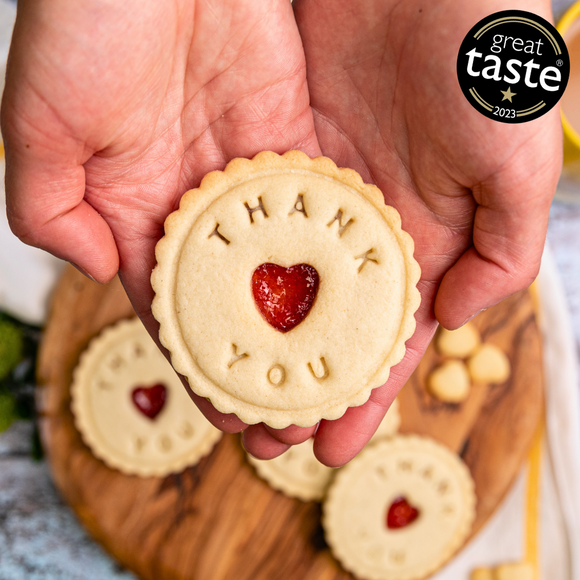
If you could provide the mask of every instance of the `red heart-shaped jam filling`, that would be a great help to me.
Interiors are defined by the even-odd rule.
[[[302,322],[309,312],[317,295],[319,284],[319,275],[315,268],[307,264],[299,264],[287,268],[271,263],[264,263],[257,267],[252,276],[252,290],[255,302],[259,311],[269,324],[279,331],[284,333],[289,331]]]
[[[389,509],[387,515],[387,527],[390,529],[396,529],[404,527],[408,525],[418,518],[419,514],[419,510],[410,504],[405,497],[399,497],[394,500]]]
[[[167,393],[167,389],[164,384],[159,383],[149,387],[139,386],[133,389],[131,394],[132,400],[136,407],[147,417],[152,420],[159,414],[165,404]]]

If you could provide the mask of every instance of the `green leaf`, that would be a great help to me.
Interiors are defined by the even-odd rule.
[[[10,320],[4,319],[0,319],[0,380],[5,379],[18,364],[22,360],[24,353],[24,335],[22,329]]]
[[[0,432],[2,432],[8,428],[16,418],[16,407],[15,400],[14,396],[9,393],[4,392],[0,392]]]

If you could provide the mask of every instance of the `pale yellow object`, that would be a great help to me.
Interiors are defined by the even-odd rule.
[[[149,335],[138,318],[133,318],[107,328],[89,344],[74,372],[72,388],[72,408],[76,424],[85,442],[97,456],[108,465],[125,473],[143,476],[162,476],[194,464],[211,450],[222,434],[207,421],[190,398],[177,375]],[[152,421],[136,407],[132,399],[132,390],[139,386],[147,387],[162,383],[167,389],[165,404],[159,413]]]
[[[476,569],[471,572],[470,576],[470,580],[496,580],[492,569],[488,568],[481,567]]]
[[[498,347],[492,344],[486,343],[481,346],[467,362],[467,366],[470,374],[473,381],[479,383],[502,383],[509,378],[511,371],[510,363],[508,358],[504,352]]]
[[[355,171],[339,168],[328,158],[311,159],[295,150],[282,156],[267,151],[251,159],[234,159],[223,172],[208,173],[199,188],[183,195],[179,209],[166,219],[165,236],[156,247],[157,265],[151,279],[156,294],[152,310],[160,325],[160,341],[170,350],[173,367],[187,378],[194,393],[207,398],[223,413],[233,413],[248,424],[264,422],[277,429],[291,425],[312,426],[322,419],[337,419],[350,407],[366,403],[372,389],[386,383],[391,367],[404,357],[406,340],[413,334],[420,296],[416,286],[421,272],[413,256],[413,240],[401,228],[400,216],[394,208],[386,206],[378,188],[365,184]],[[307,317],[289,332],[281,333],[266,322],[254,303],[251,285],[252,272],[263,263],[275,263],[284,267],[305,263],[317,269],[320,279],[319,293]]]
[[[458,358],[465,358],[472,354],[482,341],[478,330],[472,323],[468,323],[458,329],[454,330],[449,330],[442,328],[439,330],[436,342],[437,348],[442,355]]]
[[[337,473],[329,489],[323,505],[323,524],[327,541],[335,557],[356,577],[367,580],[416,580],[432,574],[453,556],[466,540],[474,520],[476,499],[473,481],[465,464],[451,451],[432,440],[417,436],[397,436],[368,447]],[[386,526],[387,513],[394,500],[402,496],[420,511],[418,518],[406,527],[391,530]]]
[[[542,310],[541,303],[541,298],[539,284],[537,279],[529,286],[529,293],[532,300],[533,307],[536,315],[541,315]]]
[[[493,568],[480,568],[473,570],[470,576],[470,580],[538,580],[539,552],[538,542],[539,538],[539,518],[541,471],[543,429],[543,422],[541,422],[534,436],[534,440],[529,455],[528,474],[527,478],[526,501],[525,538],[524,552],[525,562],[505,563]]]
[[[494,580],[535,580],[535,573],[534,568],[530,563],[524,562],[520,562],[516,563],[502,564],[495,568],[494,573]]]
[[[531,566],[534,573],[533,580],[539,580],[538,572],[540,563],[539,561],[540,521],[541,479],[544,429],[544,423],[542,419],[534,436],[534,440],[529,455],[529,460],[526,495],[525,555],[525,561]]]
[[[313,451],[313,439],[311,438],[304,442],[293,446],[282,455],[270,460],[259,460],[248,454],[248,459],[255,468],[259,476],[265,480],[274,488],[292,497],[296,497],[304,501],[319,500],[323,497],[335,471],[319,462]]]
[[[534,568],[530,563],[524,562],[518,562],[516,563],[510,563],[502,564],[494,568],[479,568],[472,571],[470,575],[470,580],[535,580],[535,573]]]
[[[471,386],[471,380],[466,365],[461,360],[452,360],[444,362],[430,373],[427,379],[427,386],[430,393],[439,400],[449,403],[459,403],[463,401],[468,397]]]

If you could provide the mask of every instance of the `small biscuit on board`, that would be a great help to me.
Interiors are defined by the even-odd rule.
[[[457,358],[466,358],[472,354],[481,343],[481,337],[475,326],[471,323],[466,323],[465,325],[455,330],[449,330],[442,328],[439,331],[436,341],[437,348],[442,355]]]
[[[465,400],[469,395],[471,384],[469,373],[463,361],[457,360],[450,360],[443,363],[431,372],[427,379],[427,386],[430,393],[436,398],[444,402],[451,403],[459,403]]]
[[[323,525],[327,541],[334,555],[346,569],[359,578],[367,580],[417,580],[427,577],[446,563],[464,543],[469,534],[475,515],[476,499],[473,482],[468,469],[458,456],[442,445],[425,437],[399,435],[366,447],[359,455],[336,473],[323,505]]]
[[[314,454],[313,447],[313,439],[311,438],[301,444],[295,445],[279,457],[269,460],[259,460],[248,454],[248,461],[254,466],[257,474],[275,489],[282,492],[291,497],[296,497],[304,501],[318,501],[323,498],[336,470],[330,468],[320,463]],[[397,431],[401,421],[398,400],[395,399],[367,446],[393,436]]]
[[[212,450],[223,434],[208,422],[188,395],[180,380],[138,318],[132,318],[107,327],[89,343],[74,371],[71,389],[72,409],[76,426],[85,442],[96,456],[109,466],[129,475],[161,477],[195,464]]]
[[[481,346],[467,361],[467,366],[472,379],[477,383],[492,383],[497,384],[502,383],[509,378],[511,371],[510,363],[508,357],[499,347],[488,343]]]
[[[302,443],[293,446],[280,456],[269,460],[259,460],[248,454],[248,460],[254,467],[258,475],[267,482],[275,489],[291,497],[295,497],[304,501],[318,500],[322,499],[331,480],[334,470],[320,463],[313,453],[313,439],[311,438]]]

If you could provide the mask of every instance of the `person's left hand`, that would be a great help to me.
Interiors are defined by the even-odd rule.
[[[416,315],[417,331],[407,343],[407,354],[383,387],[374,390],[367,404],[349,410],[337,421],[322,421],[316,435],[315,452],[325,464],[339,466],[352,458],[369,439],[391,403],[419,361],[436,328],[437,321],[451,330],[460,326],[481,310],[528,286],[537,275],[546,232],[550,204],[561,167],[561,132],[558,108],[529,123],[510,125],[490,120],[475,110],[461,93],[455,68],[460,44],[470,28],[487,15],[500,10],[517,8],[513,1],[483,0],[468,3],[458,0],[424,2],[420,0],[295,0],[294,6],[305,49],[309,89],[321,151],[342,166],[351,167],[383,191],[386,202],[401,212],[403,227],[415,239],[415,256],[423,270],[419,286],[423,302]],[[549,1],[519,0],[520,8],[551,18]]]

